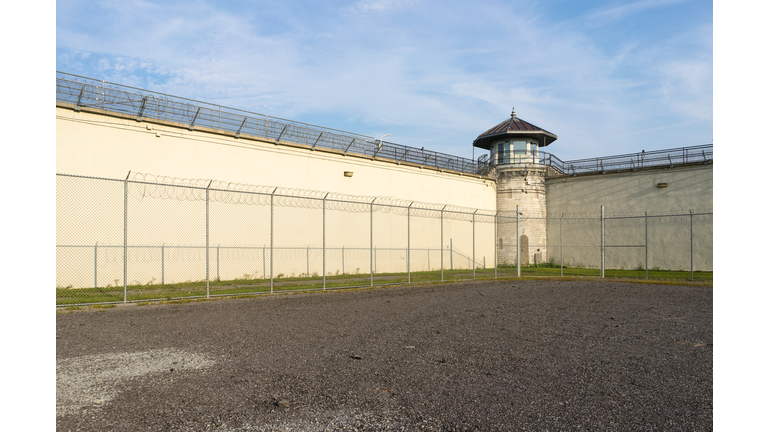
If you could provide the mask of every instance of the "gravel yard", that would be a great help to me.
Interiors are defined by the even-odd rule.
[[[517,280],[492,282],[473,282],[273,296],[161,305],[134,305],[56,313],[57,431],[252,431],[395,430],[704,431],[713,429],[713,287],[662,285],[592,280]]]

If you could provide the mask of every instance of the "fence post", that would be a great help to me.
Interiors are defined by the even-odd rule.
[[[97,269],[97,255],[98,243],[97,241],[94,247],[94,288],[98,288]]]
[[[370,286],[373,287],[374,283],[374,276],[373,264],[374,260],[373,241],[374,222],[373,221],[373,206],[376,199],[375,197],[370,204]]]
[[[517,205],[516,208],[516,265],[517,277],[521,277],[520,256],[520,235],[519,231],[520,225],[519,218],[520,214],[519,205]]]
[[[219,272],[220,264],[219,266],[220,260],[220,244],[217,244],[217,276],[216,280],[219,281],[220,281],[220,270]]]
[[[694,270],[693,263],[693,252],[694,254],[693,247],[693,215],[692,210],[689,210],[690,214],[690,252],[691,280],[695,279],[694,278],[693,274]]]
[[[600,209],[601,231],[601,262],[600,264],[601,268],[600,277],[603,278],[605,277],[605,225],[604,210],[604,206],[601,205]]]
[[[427,251],[427,256],[428,266],[427,271],[431,271],[430,253],[430,249],[428,246]]]
[[[563,218],[564,214],[565,213],[561,214],[560,223],[560,260],[561,264],[560,268],[561,272],[561,278],[563,275]]]
[[[161,246],[161,285],[164,285],[164,242]]]
[[[406,262],[408,277],[408,283],[411,283],[410,259],[410,212],[413,202],[411,202],[408,207],[407,212],[407,245]]]
[[[497,278],[498,256],[497,258],[499,245],[498,242],[497,226],[498,222],[498,210],[494,215],[494,234],[493,232],[494,238],[494,278]]]
[[[205,215],[206,225],[205,229],[206,231],[206,249],[205,247],[206,255],[206,298],[210,298],[210,289],[209,266],[209,204],[209,188],[213,180],[211,180],[206,188],[206,217]]]
[[[307,246],[306,253],[307,268],[307,272],[306,273],[308,278],[310,275],[310,269],[309,260],[310,248],[311,247]]]
[[[275,187],[270,195],[270,293],[274,293],[274,252],[273,254],[274,246],[274,195],[276,191],[277,187]]]
[[[452,237],[450,240],[450,269],[453,270],[454,270],[453,261],[453,252],[452,241]]]
[[[645,278],[648,279],[648,225],[648,221],[647,210],[645,213],[645,268]]]
[[[441,209],[440,216],[440,225],[441,223],[440,240],[441,241],[440,248],[441,255],[440,259],[441,265],[440,263],[441,275],[441,282],[444,282],[444,227],[443,229],[444,221],[444,210],[448,205],[443,205],[445,206]]]
[[[127,229],[128,207],[128,179],[130,175],[130,170],[124,182],[124,243],[123,247],[124,251],[123,264],[123,279],[124,297],[123,302],[127,304]]]
[[[323,198],[322,203],[322,251],[322,261],[323,283],[323,290],[327,289],[326,288],[326,199],[329,193],[328,191]]]
[[[473,279],[476,279],[476,267],[475,244],[475,234],[476,236],[475,224],[476,214],[478,210],[476,209],[472,216],[472,240],[473,238],[472,245],[472,263],[473,275]]]
[[[346,274],[345,273],[345,248],[346,247],[342,246],[341,259],[342,257],[342,275]]]

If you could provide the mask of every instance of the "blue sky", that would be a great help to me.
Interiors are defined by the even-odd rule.
[[[575,1],[486,1],[370,0],[348,1],[121,1],[57,1],[56,6],[56,70],[377,137],[387,134],[392,142],[468,157],[472,155],[471,143],[479,134],[507,118],[514,106],[518,116],[558,135],[559,140],[545,149],[564,160],[712,143],[713,135],[713,2],[700,0]]]

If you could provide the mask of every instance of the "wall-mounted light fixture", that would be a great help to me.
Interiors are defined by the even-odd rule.
[[[344,176],[347,177],[351,177],[353,176],[353,172],[351,171],[344,171]]]
[[[665,188],[669,185],[666,183],[658,183],[656,184],[657,188]]]

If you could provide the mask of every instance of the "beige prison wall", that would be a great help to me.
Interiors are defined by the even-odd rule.
[[[646,213],[652,217],[647,217],[648,249],[648,267],[673,270],[691,270],[691,251],[693,251],[693,270],[713,271],[713,218],[711,214],[693,216],[693,247],[691,243],[691,218],[688,213],[713,213],[713,164],[708,164],[631,172],[584,176],[551,178],[547,180],[547,201],[548,213],[547,234],[549,258],[560,264],[560,243],[564,245],[562,251],[563,265],[596,268],[600,267],[600,245],[601,241],[600,206],[604,206],[606,218],[605,229],[606,256],[604,265],[609,269],[635,269],[646,266],[646,251],[644,247],[646,240]],[[667,183],[665,188],[656,187],[660,183]],[[562,241],[560,216],[565,215],[562,222]],[[655,217],[659,215],[681,215],[677,216]]]
[[[486,179],[340,154],[229,136],[200,128],[193,132],[173,124],[138,122],[134,119],[57,107],[57,173],[115,179],[111,181],[58,176],[57,181],[57,246],[57,287],[120,286],[123,282],[123,254],[124,180],[128,171],[188,179],[210,179],[242,184],[325,191],[358,196],[393,197],[403,200],[493,210],[495,206],[495,182]],[[256,204],[236,204],[211,199],[208,204],[208,272],[210,279],[257,278],[322,274],[322,206],[315,200],[279,199],[272,208],[266,196]],[[202,190],[190,190],[187,199],[184,193],[147,192],[148,185],[128,181],[128,284],[172,283],[205,280],[206,208]],[[338,206],[326,211],[326,274],[371,272],[371,214],[368,208]],[[374,205],[374,272],[407,272],[408,211]],[[441,225],[439,212],[420,211],[410,217],[410,271],[440,269]],[[448,249],[452,239],[454,268],[472,268],[473,225],[469,216],[443,218],[443,248]],[[474,252],[477,265],[493,266],[493,225],[487,221],[474,223]],[[441,254],[446,268],[451,264],[451,255],[445,251]],[[273,249],[270,254],[270,231],[273,235]],[[353,171],[353,177],[344,177],[344,171]],[[270,207],[274,222],[270,228]]]

